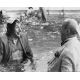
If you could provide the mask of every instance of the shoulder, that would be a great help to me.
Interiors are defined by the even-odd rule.
[[[61,54],[61,58],[64,59],[62,58],[66,59],[67,58],[71,60],[72,61],[74,61],[74,54],[70,49],[66,48],[65,48]]]
[[[24,45],[29,44],[28,43],[28,37],[26,33],[20,33],[20,39]],[[25,43],[26,43],[27,44],[25,44]]]
[[[60,46],[62,47],[59,47],[56,51],[54,55],[56,56],[54,57],[59,57],[62,53],[64,50],[64,46]]]
[[[72,52],[75,52],[71,50],[67,47],[63,46],[61,47],[56,51],[55,56],[56,57],[61,57],[59,58],[68,57],[73,59],[74,55],[74,53]]]

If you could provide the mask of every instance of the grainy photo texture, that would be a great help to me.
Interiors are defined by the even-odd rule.
[[[4,8],[0,8],[0,72],[79,72],[80,70],[80,8],[69,8],[63,7],[65,8],[44,7],[27,7],[23,8],[19,7],[14,8],[10,8],[2,7]]]

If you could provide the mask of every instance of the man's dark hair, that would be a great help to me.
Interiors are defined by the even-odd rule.
[[[6,35],[9,36],[10,36],[15,33],[15,30],[16,22],[18,22],[18,20],[14,20],[14,22],[12,23],[7,23],[7,31]]]
[[[28,7],[29,9],[33,9],[33,7]]]

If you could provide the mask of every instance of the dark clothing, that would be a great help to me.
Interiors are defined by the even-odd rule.
[[[29,48],[29,45],[27,35],[23,33],[22,33],[19,35],[21,36],[15,39],[17,41],[16,44],[13,42],[13,38],[10,38],[5,35],[3,35],[0,39],[0,60],[1,64],[5,64],[12,63],[12,65],[15,61],[17,63],[15,64],[21,63],[28,59],[30,59],[32,62],[33,56],[30,46]]]

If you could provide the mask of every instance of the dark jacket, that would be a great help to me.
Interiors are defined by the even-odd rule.
[[[8,44],[8,37],[6,35],[2,35],[4,36],[0,37],[0,62],[3,63],[7,63],[8,62],[10,58],[10,53],[11,55],[10,50],[10,46]],[[23,60],[30,59],[34,58],[33,57],[33,55],[30,47],[28,41],[27,35],[23,33],[21,33],[19,39],[22,47],[23,53]]]

